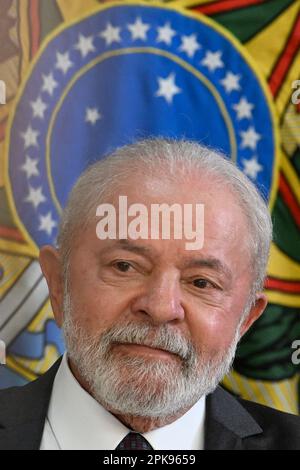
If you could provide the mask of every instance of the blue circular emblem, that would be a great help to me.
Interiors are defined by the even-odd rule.
[[[123,2],[116,5],[103,7],[89,16],[54,33],[45,45],[34,64],[17,102],[10,128],[10,141],[7,154],[9,186],[15,212],[23,229],[36,246],[55,242],[60,214],[65,204],[70,190],[80,174],[88,165],[118,147],[148,136],[162,136],[191,139],[221,150],[232,159],[269,199],[273,181],[273,170],[276,150],[274,124],[270,102],[266,90],[242,48],[231,36],[210,20],[165,7]]]

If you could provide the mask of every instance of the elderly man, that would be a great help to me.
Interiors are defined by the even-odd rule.
[[[43,246],[40,257],[41,266],[48,283],[54,315],[64,334],[67,353],[42,378],[22,388],[0,392],[0,448],[67,449],[191,449],[300,449],[300,418],[232,397],[218,385],[231,366],[239,340],[266,308],[267,300],[262,290],[272,231],[268,208],[250,181],[230,162],[215,152],[192,142],[151,139],[125,147],[90,167],[77,181],[62,216],[57,248]],[[162,223],[151,227],[153,221],[147,218],[154,207],[170,208],[169,237]],[[189,207],[199,209],[188,213],[176,218],[175,212]],[[128,214],[119,205],[120,197],[127,201]],[[191,232],[197,237],[198,244],[191,244]],[[139,211],[138,220],[132,221]]]

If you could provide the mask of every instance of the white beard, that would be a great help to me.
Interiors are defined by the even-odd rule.
[[[76,367],[80,375],[88,385],[92,396],[102,405],[118,414],[154,418],[164,418],[175,415],[182,410],[187,410],[192,406],[202,397],[212,392],[230,369],[235,355],[237,345],[240,337],[238,328],[234,339],[230,347],[225,351],[219,352],[217,356],[209,357],[203,351],[198,353],[190,340],[183,338],[177,330],[167,325],[156,327],[150,324],[135,324],[131,323],[117,324],[107,330],[99,336],[89,334],[73,322],[70,295],[65,295],[63,330],[68,356]],[[147,344],[152,346],[172,352],[178,355],[178,359],[155,359],[151,357],[129,355],[118,352],[112,347],[113,343],[124,343]]]

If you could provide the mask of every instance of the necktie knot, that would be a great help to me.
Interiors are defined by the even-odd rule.
[[[116,450],[153,450],[153,449],[146,439],[140,434],[138,433],[131,432],[127,434],[127,435],[120,443],[117,447]]]

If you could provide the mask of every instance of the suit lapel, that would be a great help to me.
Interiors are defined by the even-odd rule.
[[[0,392],[0,450],[12,450],[39,449],[50,399],[54,379],[61,361],[60,358],[49,371],[37,380],[23,387],[15,387]]]
[[[242,450],[246,448],[246,439],[263,433],[262,429],[252,417],[245,409],[235,398],[220,387],[218,387],[214,393],[207,397],[206,419],[205,430],[205,450]]]
[[[49,371],[37,380],[25,386],[0,391],[0,450],[11,450],[39,449],[55,376],[60,364],[60,358]],[[205,432],[205,450],[225,450],[230,449],[241,450],[246,448],[245,438],[262,434],[262,430],[253,418],[237,400],[219,386],[216,391],[207,397]]]

